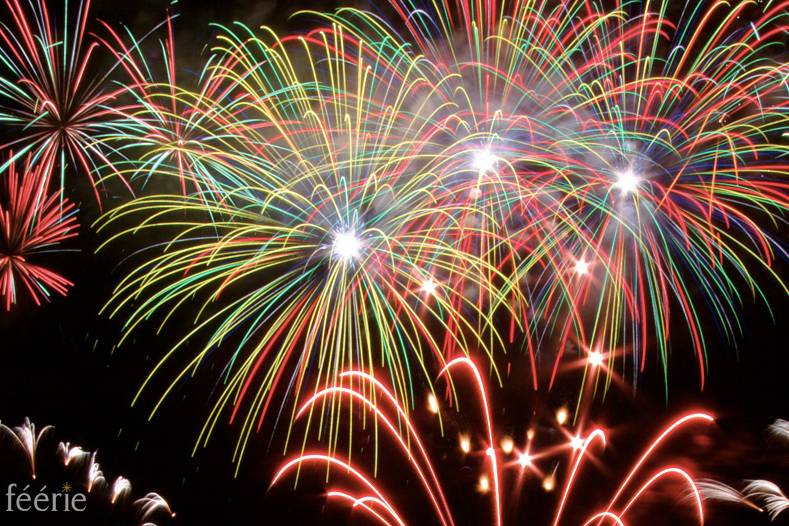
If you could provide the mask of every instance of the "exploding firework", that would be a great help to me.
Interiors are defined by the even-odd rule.
[[[99,141],[113,151],[128,153],[122,158],[113,157],[113,164],[103,171],[109,176],[118,175],[131,182],[139,182],[144,191],[153,180],[156,188],[163,188],[162,181],[171,180],[183,195],[221,191],[221,184],[214,181],[235,181],[241,184],[255,177],[257,166],[254,159],[262,153],[250,142],[254,139],[233,109],[222,105],[220,87],[217,78],[210,75],[211,63],[207,65],[198,81],[199,91],[190,91],[178,79],[174,41],[173,15],[164,21],[168,35],[160,43],[162,62],[161,68],[146,57],[143,41],[132,36],[124,39],[104,23],[108,37],[101,40],[126,74],[126,79],[120,83],[119,94],[126,103],[115,109],[115,126],[101,133]],[[149,38],[158,26],[144,37]]]
[[[652,348],[667,375],[668,327],[680,316],[690,331],[703,387],[708,336],[701,326],[703,305],[730,342],[739,328],[736,313],[743,282],[753,297],[763,296],[757,274],[771,275],[777,249],[768,225],[779,225],[787,205],[785,147],[779,140],[788,118],[781,90],[786,67],[770,57],[784,29],[783,3],[747,10],[754,21],[745,32],[733,26],[734,17],[746,14],[745,3],[722,10],[688,6],[675,21],[667,3],[627,5],[608,11],[588,1],[549,5],[451,2],[420,10],[406,1],[394,3],[407,31],[400,35],[376,15],[352,9],[325,16],[331,24],[300,36],[281,37],[264,28],[262,36],[245,27],[222,31],[193,92],[177,85],[171,28],[162,46],[167,72],[165,82],[154,81],[136,44],[111,43],[133,81],[126,91],[134,97],[121,134],[106,139],[142,153],[123,165],[123,174],[179,191],[141,197],[106,214],[98,229],[117,229],[110,241],[143,232],[161,237],[137,257],[144,259],[121,282],[106,309],[113,316],[125,315],[123,343],[144,322],[158,314],[164,321],[183,316],[187,304],[199,305],[191,325],[143,384],[185,354],[187,342],[201,341],[164,395],[218,351],[226,353],[223,387],[197,442],[207,440],[223,412],[244,416],[235,458],[240,460],[250,434],[261,427],[276,394],[287,388],[294,411],[306,384],[331,386],[349,366],[370,372],[378,362],[390,370],[399,401],[413,400],[411,376],[475,349],[488,356],[521,345],[528,350],[533,388],[539,388],[539,363],[549,363],[551,386],[569,348],[589,356],[587,370],[640,374]],[[321,407],[320,421],[335,436],[339,407]]]
[[[185,342],[204,337],[202,349],[185,357],[185,365],[167,392],[218,349],[228,353],[222,391],[198,440],[207,439],[222,412],[232,407],[231,421],[241,414],[244,419],[235,457],[240,460],[250,433],[260,428],[275,394],[288,389],[287,404],[295,406],[308,381],[317,386],[334,385],[341,371],[351,366],[370,371],[380,363],[390,369],[400,400],[412,399],[412,374],[423,374],[435,363],[442,366],[447,352],[468,353],[471,347],[491,355],[489,341],[463,314],[471,312],[493,324],[473,298],[460,293],[451,280],[465,274],[464,284],[483,290],[475,276],[498,274],[483,261],[460,251],[430,222],[439,181],[425,171],[409,169],[421,160],[411,152],[427,124],[402,107],[409,96],[431,97],[432,87],[423,77],[389,61],[362,42],[349,43],[341,33],[318,32],[307,40],[254,37],[246,33],[219,38],[228,48],[220,50],[210,75],[226,95],[214,111],[236,147],[228,156],[205,154],[210,162],[225,165],[208,181],[200,176],[200,191],[194,194],[144,196],[107,213],[98,226],[101,231],[131,221],[134,226],[113,236],[128,239],[139,231],[161,232],[164,242],[144,252],[150,255],[122,281],[106,309],[111,315],[126,312],[125,337],[156,312],[170,319],[182,306],[201,297],[195,323],[153,371],[151,376],[185,352]],[[171,159],[156,169],[158,180],[188,180],[198,167]],[[312,68],[304,74],[295,70],[292,64],[302,60]],[[336,407],[327,408],[331,417],[321,414],[321,420],[336,421]],[[188,100],[208,102],[202,94]]]
[[[62,250],[59,246],[64,241],[77,235],[76,207],[56,193],[50,193],[48,186],[51,167],[41,161],[33,162],[31,154],[27,156],[23,165],[18,167],[11,153],[7,170],[1,173],[0,200],[0,296],[4,300],[6,311],[18,302],[21,291],[25,291],[38,306],[54,293],[64,295],[73,284],[61,275],[43,266],[45,254]]]
[[[453,110],[439,129],[448,136],[429,140],[447,147],[435,152],[430,168],[450,186],[444,197],[457,220],[470,214],[472,227],[463,232],[457,248],[479,254],[513,280],[502,288],[489,284],[497,297],[513,287],[523,287],[528,306],[513,302],[528,331],[525,339],[532,355],[550,333],[559,339],[550,382],[554,381],[568,341],[579,348],[625,348],[632,352],[607,355],[632,357],[629,368],[634,377],[644,369],[651,348],[666,372],[669,323],[680,316],[688,328],[698,360],[700,383],[704,384],[708,338],[701,326],[705,308],[721,333],[732,343],[741,331],[738,316],[743,284],[753,298],[765,298],[758,275],[772,275],[784,291],[786,287],[772,268],[776,252],[786,255],[770,232],[782,221],[787,208],[786,145],[782,135],[788,122],[785,92],[786,63],[781,61],[788,3],[687,4],[676,11],[665,1],[654,3],[631,2],[608,11],[593,2],[438,2],[423,6],[408,0],[392,1],[407,32],[401,37],[375,15],[351,9],[325,16],[335,23],[377,42],[411,41],[426,57]],[[532,356],[534,386],[538,377]]]
[[[455,383],[464,371],[470,376],[480,411],[479,419],[483,425],[479,456],[485,460],[476,489],[490,496],[493,522],[498,525],[505,523],[504,504],[506,492],[503,484],[505,470],[516,470],[523,476],[541,476],[543,489],[548,493],[558,489],[558,500],[551,524],[555,526],[560,524],[567,508],[572,505],[575,486],[584,465],[597,460],[592,454],[592,447],[604,447],[607,440],[605,430],[592,426],[588,431],[561,429],[560,436],[567,437],[566,443],[539,450],[534,446],[535,433],[527,434],[527,444],[522,450],[516,449],[508,435],[497,439],[488,390],[484,378],[474,362],[465,357],[449,361],[441,376],[456,370]],[[447,526],[455,523],[444,489],[436,473],[435,462],[425,447],[422,436],[407,412],[382,381],[364,372],[349,371],[342,374],[340,383],[317,392],[300,407],[299,415],[307,413],[312,405],[326,398],[344,399],[364,411],[373,414],[417,477],[426,500],[431,506],[439,523]],[[604,508],[591,512],[584,524],[625,524],[625,519],[655,485],[673,479],[688,487],[692,498],[691,511],[699,523],[703,523],[702,499],[694,479],[686,469],[672,465],[665,465],[644,476],[645,466],[651,465],[657,451],[665,446],[676,433],[693,424],[713,422],[713,417],[705,413],[689,413],[672,421],[651,440],[616,489]],[[346,479],[356,490],[340,486],[327,489],[327,498],[345,502],[382,524],[407,524],[405,514],[395,506],[379,484],[362,469],[334,455],[317,452],[304,452],[285,462],[273,478],[272,485],[293,472],[312,464],[318,464]],[[374,398],[366,394],[366,384],[373,385],[377,393]],[[560,463],[566,467],[562,485],[558,486]],[[464,455],[477,453],[468,445],[460,444]],[[542,466],[552,464],[554,469],[543,471]]]
[[[789,509],[789,500],[779,485],[772,481],[761,479],[751,479],[742,483],[742,489],[739,490],[727,484],[714,480],[704,480],[699,482],[699,491],[704,499],[723,502],[727,502],[752,508],[762,512],[766,512],[771,521],[775,521],[785,510]],[[786,453],[786,448],[789,444],[786,440],[787,422],[782,419],[777,419],[767,427],[767,439],[773,441],[777,441],[783,448],[781,459]]]
[[[103,89],[108,74],[101,78],[92,77],[98,42],[90,41],[86,34],[89,18],[90,2],[63,2],[62,20],[50,12],[45,0],[36,0],[25,4],[19,0],[4,0],[11,22],[0,24],[0,120],[17,134],[17,138],[6,145],[18,149],[17,156],[31,152],[45,164],[59,168],[62,189],[68,160],[91,180],[97,202],[100,194],[94,172],[100,166],[112,166],[96,136],[111,124],[116,110],[111,106],[117,94]]]
[[[22,426],[17,426],[12,429],[0,423],[0,430],[9,437],[13,439],[14,443],[23,450],[29,462],[31,477],[36,479],[36,461],[38,445],[42,437],[52,431],[52,426],[46,426],[38,432],[36,432],[36,426],[26,417]]]

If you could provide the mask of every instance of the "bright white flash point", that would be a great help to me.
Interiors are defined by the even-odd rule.
[[[469,453],[471,446],[470,440],[468,436],[462,435],[459,438],[459,442],[461,450],[465,453]]]
[[[349,230],[335,233],[332,246],[333,254],[340,259],[346,261],[357,258],[360,256],[362,245],[361,241],[353,230]]]
[[[619,189],[622,194],[628,194],[637,190],[641,180],[631,169],[627,169],[616,174],[617,179],[613,186]]]
[[[579,450],[583,447],[584,443],[584,440],[580,437],[576,435],[571,438],[570,443],[571,447],[575,450]]]
[[[434,395],[430,394],[428,397],[428,407],[431,413],[436,414],[439,412],[439,406],[438,401]]]
[[[603,365],[604,359],[603,354],[598,351],[593,351],[589,353],[587,360],[589,364],[593,367],[599,367]]]
[[[487,148],[483,150],[479,150],[474,153],[473,160],[473,168],[481,172],[485,172],[494,171],[497,159]]]
[[[530,454],[523,452],[518,455],[518,459],[517,461],[521,468],[524,468],[532,464],[532,458]]]
[[[436,291],[439,285],[431,278],[429,278],[423,282],[420,288],[420,291],[428,295],[433,295]]]
[[[582,259],[577,261],[574,266],[575,273],[578,275],[585,275],[589,273],[590,263]]]

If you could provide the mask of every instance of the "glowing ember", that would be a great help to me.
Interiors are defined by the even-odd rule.
[[[567,422],[569,415],[568,410],[564,407],[563,407],[558,410],[556,414],[556,418],[557,422],[561,425],[563,425]]]
[[[461,450],[465,453],[469,453],[471,448],[470,440],[468,436],[462,434],[459,438],[459,442]]]
[[[512,453],[514,448],[514,443],[511,437],[506,437],[502,438],[500,445],[503,452],[508,455]]]
[[[428,397],[428,409],[429,409],[431,413],[437,414],[439,410],[439,406],[438,402],[436,398],[432,393]]]

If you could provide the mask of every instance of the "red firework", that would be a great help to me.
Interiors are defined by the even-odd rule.
[[[26,290],[37,306],[49,298],[53,291],[64,296],[73,283],[59,274],[41,265],[38,261],[43,254],[60,251],[59,245],[64,241],[77,235],[76,205],[60,197],[59,191],[53,193],[48,190],[52,165],[33,161],[32,156],[28,155],[23,166],[18,169],[12,152],[6,170],[1,174],[0,195],[0,295],[7,311],[18,301],[19,290]]]

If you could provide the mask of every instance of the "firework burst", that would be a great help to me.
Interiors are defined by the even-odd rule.
[[[112,166],[96,136],[112,122],[115,109],[111,107],[118,93],[103,91],[104,78],[92,78],[98,44],[87,37],[90,1],[63,2],[62,20],[58,20],[43,0],[36,0],[26,3],[16,0],[4,0],[11,21],[0,25],[0,120],[19,137],[5,145],[16,148],[18,157],[30,151],[45,164],[59,167],[61,189],[64,185],[67,163],[71,163],[91,180],[97,202],[100,196],[94,171],[101,165]]]
[[[786,254],[771,234],[783,222],[787,206],[786,165],[786,63],[780,60],[786,28],[787,2],[716,4],[689,2],[676,11],[668,2],[622,4],[609,11],[592,2],[436,2],[426,6],[406,0],[392,2],[407,32],[401,36],[376,15],[346,8],[326,18],[381,45],[391,40],[409,42],[427,57],[432,80],[452,107],[428,140],[435,148],[429,168],[447,185],[444,204],[469,229],[459,230],[458,250],[475,253],[511,279],[503,287],[488,279],[486,289],[498,297],[522,287],[526,305],[511,301],[527,332],[534,387],[538,378],[535,366],[536,343],[557,339],[551,385],[569,342],[580,349],[628,349],[617,355],[635,378],[646,367],[649,349],[657,349],[657,360],[667,372],[669,323],[679,317],[685,322],[698,359],[700,384],[704,384],[709,335],[701,328],[705,312],[731,344],[741,332],[736,311],[745,299],[742,284],[752,298],[765,299],[757,274],[771,275],[785,292],[786,287],[772,267],[775,258]]]
[[[54,293],[64,295],[73,284],[61,275],[43,266],[41,259],[45,254],[58,251],[61,243],[77,235],[76,207],[67,200],[62,200],[58,193],[50,193],[48,189],[51,167],[40,161],[34,164],[31,154],[27,156],[22,166],[18,166],[11,153],[7,170],[0,174],[3,183],[0,196],[0,295],[4,300],[6,311],[18,302],[20,291],[25,291],[38,306]]]
[[[408,96],[430,99],[433,87],[415,70],[391,62],[363,42],[349,41],[339,32],[317,32],[306,39],[281,40],[273,34],[258,38],[250,31],[222,36],[209,79],[224,96],[213,102],[236,149],[228,156],[204,154],[226,169],[210,171],[213,177],[194,194],[145,196],[110,211],[100,223],[100,231],[132,219],[135,226],[113,237],[126,237],[143,230],[155,230],[177,239],[151,248],[160,252],[142,263],[122,281],[107,309],[111,315],[127,311],[126,335],[156,312],[168,318],[192,298],[203,297],[192,327],[163,359],[149,378],[183,351],[186,342],[203,335],[205,343],[198,354],[191,354],[167,392],[218,349],[228,354],[223,390],[202,431],[199,441],[207,440],[220,414],[232,407],[231,419],[244,418],[235,458],[240,459],[250,434],[261,426],[275,393],[287,388],[293,408],[308,381],[320,386],[335,384],[341,371],[350,365],[369,371],[381,364],[391,372],[400,400],[412,400],[412,373],[425,374],[433,362],[443,364],[446,349],[465,354],[472,347],[490,355],[487,340],[461,315],[464,310],[489,321],[474,300],[461,294],[449,281],[458,275],[497,275],[485,262],[457,250],[431,223],[437,180],[427,172],[409,169],[421,159],[413,150],[427,122],[403,108]],[[172,159],[155,170],[158,180],[183,181],[185,167]],[[323,407],[319,421],[334,425],[339,407]],[[293,68],[300,60],[312,67],[305,73]],[[464,281],[480,291],[484,286],[471,278]],[[202,94],[189,100],[208,100]]]

